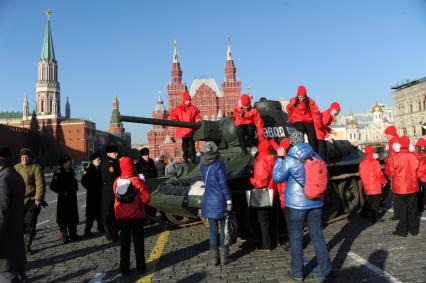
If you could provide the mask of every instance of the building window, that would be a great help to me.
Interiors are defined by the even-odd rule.
[[[410,112],[413,112],[413,107],[411,103],[410,106]]]
[[[421,102],[418,103],[419,108],[418,106],[418,108],[420,112],[422,108],[421,107]]]
[[[416,135],[416,126],[413,126],[413,135]]]
[[[407,135],[407,130],[408,129],[404,128],[402,130],[404,136]]]

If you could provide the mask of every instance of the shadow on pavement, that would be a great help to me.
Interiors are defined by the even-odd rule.
[[[92,270],[92,268],[84,268],[86,269],[81,269],[72,273],[69,273],[55,279],[51,281],[47,281],[50,283],[69,282],[75,282],[71,279],[78,277],[79,277]],[[47,274],[42,274],[34,276],[35,277],[29,278],[30,282],[34,282],[38,281],[43,282],[48,282],[44,279],[43,278],[49,275],[49,273],[45,273]]]
[[[198,272],[190,275],[189,275],[186,277],[176,281],[178,283],[185,283],[200,282],[208,277],[206,272]]]
[[[358,216],[354,216],[349,218],[346,224],[342,228],[332,239],[328,241],[327,245],[329,252],[340,243],[336,256],[332,260],[333,270],[336,274],[340,271],[354,242],[363,231],[372,225],[370,221],[362,218]],[[315,268],[318,264],[317,263],[316,256],[305,265],[305,272],[308,276]]]
[[[333,282],[347,282],[345,283],[354,282],[364,282],[375,283],[394,282],[394,278],[388,278],[383,272],[385,269],[386,263],[388,256],[388,251],[381,249],[379,249],[370,254],[367,260],[367,263],[357,267],[352,267],[343,269],[338,272]]]

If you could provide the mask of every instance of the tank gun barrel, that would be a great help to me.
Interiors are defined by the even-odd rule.
[[[135,123],[148,124],[155,125],[168,126],[186,128],[190,128],[196,130],[202,126],[198,123],[196,123],[177,121],[171,120],[159,119],[140,117],[131,116],[119,115],[119,120],[122,122],[128,122]]]

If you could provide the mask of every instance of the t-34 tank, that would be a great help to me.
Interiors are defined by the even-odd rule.
[[[217,143],[220,156],[225,165],[227,174],[229,187],[233,195],[233,208],[236,212],[242,230],[251,230],[249,222],[251,214],[247,206],[245,192],[252,187],[249,181],[254,163],[254,159],[250,152],[244,153],[240,146],[234,121],[229,118],[213,121],[205,120],[199,123],[194,123],[126,116],[120,116],[121,122],[128,122],[161,125],[166,126],[191,128],[195,130],[193,138],[197,141],[213,141]],[[164,177],[147,180],[147,184],[152,194],[149,206],[162,213],[168,221],[178,226],[183,226],[194,220],[199,219],[200,209],[204,191],[204,185],[198,164],[184,163],[177,167],[177,173],[175,177]],[[364,155],[361,151],[347,141],[342,140],[328,145],[328,166],[330,177],[330,185],[327,193],[325,211],[324,215],[326,219],[331,219],[342,213],[355,213],[364,203],[362,186],[358,176],[358,166]],[[269,138],[273,138],[278,142],[284,137],[289,136],[289,132],[296,130],[287,121],[287,114],[282,112],[281,102],[262,99],[254,105],[259,110],[265,125],[264,135]]]

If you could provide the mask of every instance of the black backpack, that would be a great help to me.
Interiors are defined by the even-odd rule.
[[[115,196],[116,200],[121,203],[133,203],[134,198],[137,192],[136,190],[129,179],[119,179],[118,178],[117,185]],[[128,182],[123,183],[119,184],[121,180],[128,180]]]

